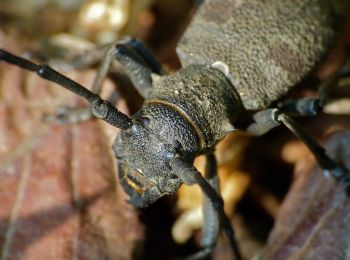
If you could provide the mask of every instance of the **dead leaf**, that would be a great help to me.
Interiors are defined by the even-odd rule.
[[[349,199],[345,194],[340,184],[332,178],[326,178],[311,156],[307,156],[304,160],[299,161],[296,166],[296,178],[286,198],[279,211],[274,228],[270,236],[265,253],[265,259],[349,259],[350,221],[350,206]],[[350,170],[350,132],[342,132],[331,136],[326,145],[328,153],[340,163]]]
[[[41,119],[44,113],[52,112],[61,103],[76,106],[82,104],[80,98],[31,74],[9,65],[1,63],[0,68],[0,230],[1,259],[130,259],[135,250],[137,241],[142,239],[142,228],[139,223],[135,209],[125,201],[125,196],[117,181],[114,156],[111,149],[112,142],[105,124],[97,121],[92,121],[74,125],[45,125]],[[78,81],[89,87],[93,73],[71,74]],[[20,53],[12,39],[0,37],[0,46],[10,46],[16,53]]]

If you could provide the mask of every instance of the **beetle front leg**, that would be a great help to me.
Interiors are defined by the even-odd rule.
[[[43,118],[43,122],[47,123],[51,123],[54,122],[60,124],[74,124],[80,122],[86,121],[94,118],[94,117],[89,106],[79,108],[75,108],[63,106],[61,107],[59,107],[59,108],[55,114],[45,114]]]
[[[150,94],[152,87],[152,80],[151,73],[162,74],[162,69],[160,65],[154,57],[150,50],[140,41],[132,38],[125,38],[110,46],[106,51],[102,62],[99,67],[91,89],[95,93],[100,94],[102,89],[103,82],[111,68],[113,61],[117,60],[129,77],[135,87],[141,95],[145,98]],[[55,116],[48,116],[44,119],[47,121],[54,121],[60,123],[74,123],[84,121],[93,118],[92,114],[89,115],[89,108],[66,108]]]
[[[48,66],[44,64],[36,64],[30,61],[12,54],[0,48],[0,61],[4,61],[8,63],[16,66],[28,71],[34,72],[42,78],[55,83],[60,86],[80,96],[88,101],[90,106],[91,112],[93,116],[103,120],[112,125],[118,128],[123,129],[128,129],[132,127],[133,123],[132,119],[126,115],[121,112],[109,102],[107,100],[103,100],[100,96],[92,92],[84,87],[78,83],[70,79]]]
[[[54,115],[48,115],[44,117],[44,122],[53,122],[61,124],[71,123],[75,123],[82,122],[94,118],[89,107],[76,108],[68,107],[63,107]],[[91,88],[92,92],[100,95],[102,89],[102,85],[104,80],[107,76],[114,57],[115,46],[110,46],[106,51],[103,59],[100,65],[98,70]]]
[[[162,75],[163,73],[161,66],[152,53],[141,41],[134,39],[130,38],[126,38],[114,44],[116,45],[112,47],[115,48],[110,52],[114,57],[122,66],[124,70],[127,74],[135,87],[138,91],[144,98],[148,97],[152,89],[152,74]]]
[[[178,158],[173,158],[170,162],[173,171],[185,184],[190,185],[198,184],[207,199],[206,206],[211,208],[205,213],[213,214],[205,220],[205,224],[213,224],[213,227],[203,227],[203,236],[209,234],[206,232],[214,232],[207,238],[202,238],[202,243],[207,243],[206,248],[191,257],[197,258],[204,257],[210,253],[215,243],[214,238],[216,241],[218,231],[217,226],[221,224],[232,248],[236,260],[242,259],[237,243],[235,239],[235,234],[229,219],[224,211],[223,201],[216,188],[213,187],[193,166],[185,162]],[[215,159],[214,157],[209,157],[206,175],[210,177],[215,186],[216,170],[213,170]]]
[[[103,80],[106,78],[114,59],[122,66],[122,68],[127,74],[137,90],[146,99],[152,88],[152,79],[151,74],[154,73],[159,75],[163,73],[161,66],[148,48],[140,41],[136,39],[125,37],[125,38],[112,45],[106,52],[103,61],[100,66],[92,87],[92,91],[96,93],[100,93]]]

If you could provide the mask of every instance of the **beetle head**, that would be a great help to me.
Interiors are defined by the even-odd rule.
[[[130,129],[121,131],[114,144],[113,147],[118,160],[118,169],[120,181],[125,191],[129,196],[130,203],[138,207],[145,207],[164,195],[176,192],[182,182],[172,171],[169,164],[169,160],[174,156],[176,152],[174,147],[161,139],[159,135],[150,129],[141,121],[135,121],[133,125]]]

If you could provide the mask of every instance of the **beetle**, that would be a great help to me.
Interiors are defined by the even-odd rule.
[[[204,193],[204,224],[202,230],[202,250],[191,257],[200,258],[210,254],[215,244],[222,224],[237,259],[241,258],[231,225],[223,209],[216,172],[216,161],[213,153],[216,143],[230,132],[242,130],[255,135],[261,135],[281,124],[285,125],[305,143],[314,154],[320,166],[338,180],[350,195],[350,175],[326,154],[325,150],[292,119],[290,115],[313,115],[318,113],[324,104],[324,89],[340,77],[350,74],[350,66],[346,65],[334,77],[321,87],[319,99],[288,100],[277,107],[270,107],[288,93],[290,89],[311,71],[331,47],[336,37],[336,22],[348,5],[347,0],[310,0],[296,1],[290,0],[244,1],[224,0],[201,0],[197,13],[178,44],[177,52],[182,65],[181,69],[167,76],[149,49],[138,40],[125,38],[112,45],[107,51],[96,77],[92,92],[46,65],[39,65],[0,49],[0,59],[30,71],[36,72],[40,77],[54,82],[86,99],[89,103],[90,115],[103,120],[121,130],[114,141],[113,148],[118,164],[120,181],[132,204],[138,207],[145,207],[163,196],[175,193],[182,183],[189,185],[198,184]],[[107,100],[102,100],[99,95],[101,84],[115,58],[120,63],[136,88],[145,99],[143,106],[131,118],[119,111]],[[193,160],[201,154],[207,155],[207,165],[204,177],[193,167]],[[71,121],[71,111],[59,117],[62,122]]]

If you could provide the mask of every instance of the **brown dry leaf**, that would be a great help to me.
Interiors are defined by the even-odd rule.
[[[117,182],[114,156],[111,149],[111,142],[104,123],[92,121],[74,125],[45,125],[41,119],[44,113],[52,112],[59,104],[75,106],[81,104],[80,98],[31,74],[9,65],[1,63],[0,68],[0,246],[1,259],[130,259],[134,251],[137,240],[142,239],[142,230],[134,208],[126,203],[124,194]],[[15,42],[1,35],[0,40],[0,47],[6,46],[18,53]],[[75,74],[75,79],[88,87],[92,79],[85,74]]]
[[[324,176],[310,154],[296,164],[296,178],[278,214],[274,228],[270,236],[265,253],[265,259],[349,259],[350,246],[350,206],[349,199],[342,190],[341,185],[332,179]],[[350,132],[340,132],[342,133],[333,134],[327,143],[326,147],[329,154],[348,169],[350,169]]]

